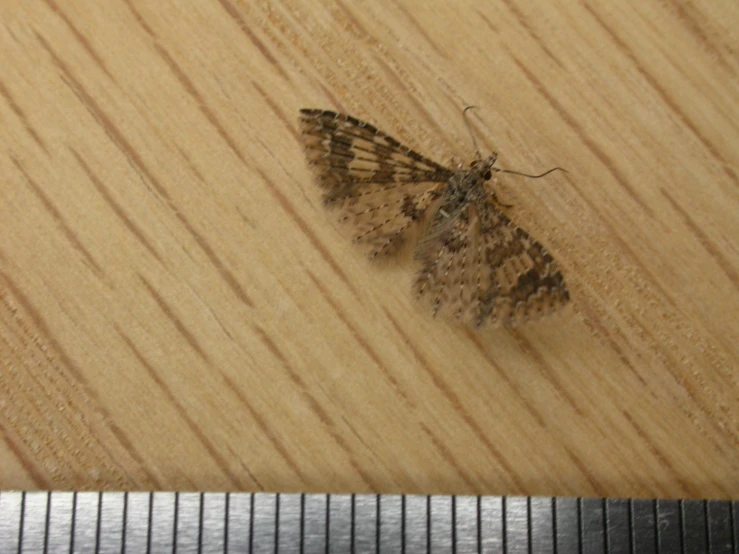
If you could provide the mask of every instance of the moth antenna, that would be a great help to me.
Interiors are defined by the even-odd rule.
[[[476,161],[482,161],[481,155],[467,115],[467,111],[471,109],[480,109],[476,106],[467,106],[463,111],[463,117],[473,145],[475,149]]]
[[[501,172],[518,175],[534,179],[537,179],[545,176],[553,172],[558,170],[566,173],[570,173],[568,171],[562,168],[558,167],[553,168],[541,174],[537,175],[532,175],[516,171],[503,169],[492,167],[491,169],[492,171]]]

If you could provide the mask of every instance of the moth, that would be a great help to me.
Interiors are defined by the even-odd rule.
[[[468,168],[450,169],[422,156],[371,125],[348,115],[317,109],[302,109],[299,118],[302,142],[317,184],[322,188],[325,207],[340,211],[340,221],[348,227],[354,242],[365,248],[371,260],[396,255],[407,242],[415,239],[414,258],[420,266],[413,287],[418,298],[428,304],[434,316],[439,314],[470,325],[512,326],[538,319],[563,307],[569,300],[569,293],[558,264],[541,244],[512,222],[501,210],[506,207],[486,185],[495,173],[504,172],[538,178],[560,167],[536,176],[494,167],[498,155],[494,153],[483,159],[477,148],[466,115],[467,109],[463,112],[476,152],[476,158]]]

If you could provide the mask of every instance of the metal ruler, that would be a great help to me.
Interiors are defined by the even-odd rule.
[[[739,501],[602,499],[533,497],[357,495],[228,493],[0,492],[0,553],[70,552],[115,553],[198,552],[220,554],[227,552],[310,553],[464,553],[468,552],[513,553],[551,552],[564,553],[739,553]]]

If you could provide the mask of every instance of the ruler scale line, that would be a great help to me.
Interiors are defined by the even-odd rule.
[[[224,531],[223,536],[224,546],[224,550],[228,551],[229,539],[229,520],[228,518],[230,502],[230,498],[231,492],[226,492],[224,502],[225,503],[223,515],[223,527]]]
[[[501,539],[503,552],[508,552],[507,535],[507,526],[506,509],[507,505],[506,501],[506,497],[502,497],[502,522]]]
[[[275,554],[279,553],[279,538],[280,540],[279,531],[280,526],[279,524],[280,516],[281,494],[277,492],[276,497],[275,517],[274,524],[274,540],[275,548],[274,550]]]
[[[43,553],[47,554],[49,550],[49,534],[50,526],[51,504],[51,494],[49,491],[47,494],[47,501],[45,519],[44,538]]]
[[[77,503],[78,493],[74,491],[72,499],[72,514],[71,521],[70,544],[70,552],[74,552],[74,543],[76,527],[77,513]]]
[[[553,548],[554,554],[559,554],[557,537],[558,535],[557,524],[557,507],[556,498],[552,497],[551,501],[552,507],[552,528]]]

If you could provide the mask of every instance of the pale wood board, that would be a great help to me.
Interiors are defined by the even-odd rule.
[[[116,0],[61,1],[0,2],[0,371],[0,488],[245,490],[714,497],[739,498],[739,177],[739,4],[731,0],[596,2],[423,2],[286,0],[278,2]],[[535,173],[559,164],[570,171],[534,181],[507,175],[497,190],[511,218],[541,240],[562,264],[574,300],[566,311],[523,328],[474,331],[434,319],[411,298],[412,266],[376,268],[356,251],[323,208],[297,139],[297,114],[300,107],[332,109],[363,118],[440,163],[474,157],[460,110],[470,103],[481,107],[471,120],[482,150],[500,152],[500,166]]]

